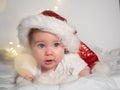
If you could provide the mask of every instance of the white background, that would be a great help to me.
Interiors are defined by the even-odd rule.
[[[79,36],[82,41],[87,42],[87,43],[105,50],[109,50],[117,48],[120,48],[120,15],[119,0],[61,0],[61,2],[59,2],[60,0],[56,1],[58,0],[7,0],[6,4],[6,8],[4,8],[4,10],[0,12],[0,48],[7,47],[8,43],[11,42],[18,43],[17,36],[17,26],[20,20],[24,17],[31,15],[37,14],[42,11],[46,9],[54,9],[55,6],[58,6],[58,9],[55,11],[57,12],[61,15],[65,17],[73,26],[75,26],[78,31]]]

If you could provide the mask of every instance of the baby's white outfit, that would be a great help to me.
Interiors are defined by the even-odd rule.
[[[62,60],[58,65],[55,70],[51,70],[48,72],[44,74],[42,73],[41,72],[40,66],[38,69],[38,73],[37,71],[36,77],[34,82],[37,83],[47,83],[51,84],[55,83],[53,84],[63,83],[73,80],[77,79],[79,76],[80,71],[81,71],[88,65],[83,61],[85,60],[82,60],[78,54],[65,54]]]

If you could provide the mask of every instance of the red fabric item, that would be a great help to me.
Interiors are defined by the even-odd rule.
[[[92,68],[95,64],[95,62],[99,61],[97,55],[86,45],[82,42],[80,42],[80,47],[78,53],[81,58],[87,63],[90,68]]]
[[[53,17],[62,21],[66,21],[67,23],[67,20],[63,17],[54,12],[50,10],[46,10],[42,12],[42,14],[48,16]]]

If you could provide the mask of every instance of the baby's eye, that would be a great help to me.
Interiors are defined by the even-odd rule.
[[[46,46],[43,44],[39,44],[38,47],[40,48],[44,48]]]
[[[56,47],[60,46],[60,43],[54,43],[54,47]]]

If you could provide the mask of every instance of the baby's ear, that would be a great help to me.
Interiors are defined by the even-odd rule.
[[[64,53],[67,54],[70,52],[65,48]]]
[[[16,72],[22,76],[25,76],[30,74],[34,76],[36,74],[37,70],[37,63],[33,56],[29,54],[23,53],[25,54],[21,54],[16,57],[14,61],[14,65]]]

